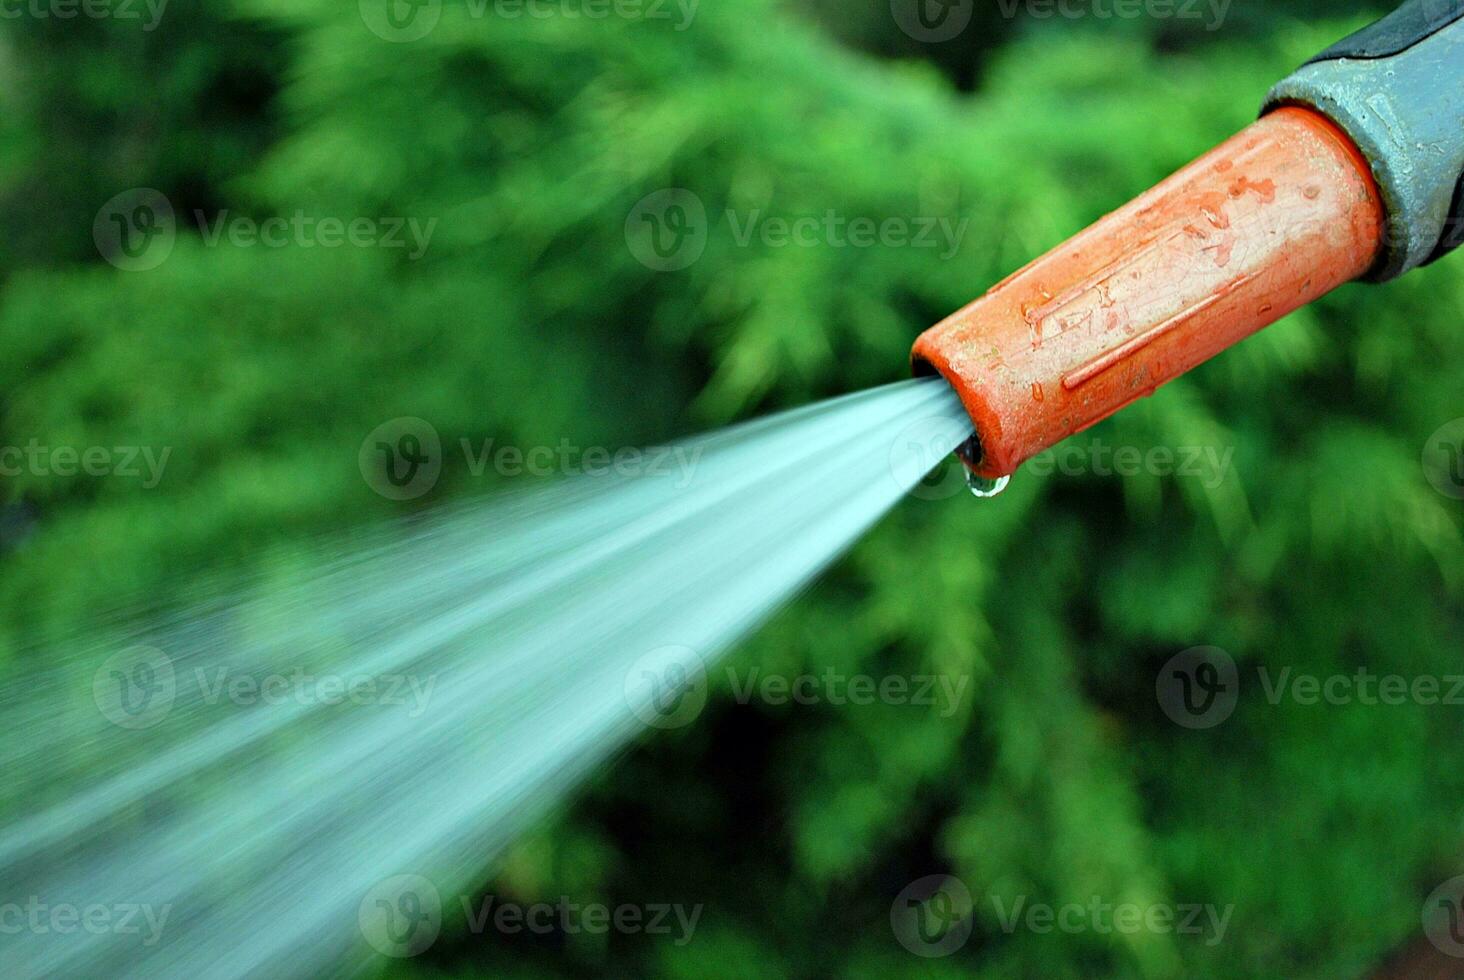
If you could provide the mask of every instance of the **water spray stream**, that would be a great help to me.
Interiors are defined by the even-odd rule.
[[[315,572],[219,594],[203,593],[174,616],[71,638],[35,661],[46,669],[7,678],[2,701],[11,724],[35,734],[0,746],[11,822],[0,834],[6,896],[43,919],[59,908],[96,909],[97,928],[25,930],[0,945],[0,971],[8,976],[79,975],[157,977],[314,975],[412,951],[437,935],[449,896],[466,892],[514,836],[641,730],[686,724],[707,698],[706,668],[830,562],[971,433],[971,419],[946,383],[925,378],[857,394],[684,442],[691,476],[582,478],[441,511],[408,533],[322,542]]]

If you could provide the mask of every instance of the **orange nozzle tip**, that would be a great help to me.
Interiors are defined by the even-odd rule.
[[[1368,271],[1382,248],[1383,207],[1366,162],[1351,141],[1327,119],[1308,109],[1286,106],[1266,116],[1144,194],[994,286],[987,294],[920,335],[911,353],[915,374],[939,373],[955,387],[973,421],[982,456],[967,463],[981,477],[1009,476],[1025,459],[1096,423],[1277,319]]]

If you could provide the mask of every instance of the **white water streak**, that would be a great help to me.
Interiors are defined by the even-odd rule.
[[[898,383],[681,443],[696,461],[692,476],[581,478],[442,511],[407,534],[322,542],[316,572],[238,592],[197,595],[185,613],[27,653],[47,666],[8,678],[0,693],[8,738],[1,742],[0,975],[169,978],[317,975],[366,969],[435,937],[390,931],[403,890],[381,882],[399,875],[422,876],[442,898],[471,888],[512,837],[641,730],[690,722],[707,667],[853,542],[969,432],[969,420],[943,381]],[[376,685],[340,702],[320,681]],[[247,686],[268,681],[274,697]]]

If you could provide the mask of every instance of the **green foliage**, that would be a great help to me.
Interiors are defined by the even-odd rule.
[[[900,377],[915,332],[1248,122],[1268,83],[1359,21],[1315,23],[1248,12],[1243,42],[1223,32],[1175,53],[1141,31],[1023,29],[986,54],[978,90],[964,95],[931,66],[858,55],[766,0],[703,5],[686,32],[661,22],[477,18],[452,2],[428,38],[390,45],[364,29],[353,2],[243,0],[168,19],[140,50],[13,31],[0,72],[46,80],[0,127],[0,181],[12,250],[0,307],[0,445],[172,446],[166,477],[153,490],[110,478],[23,475],[6,481],[4,502],[37,514],[37,530],[0,557],[0,644],[18,650],[30,634],[91,616],[122,595],[169,595],[179,570],[213,564],[242,571],[289,541],[490,490],[454,456],[430,497],[397,505],[373,495],[356,470],[360,440],[386,418],[422,416],[450,442],[626,444],[662,438]],[[1344,287],[1094,430],[1110,446],[1207,446],[1234,452],[1223,480],[1023,473],[997,502],[910,500],[734,657],[738,668],[969,677],[960,709],[736,704],[724,684],[697,727],[648,739],[484,881],[498,895],[707,904],[695,941],[682,946],[580,936],[559,950],[466,935],[401,968],[403,975],[927,976],[1322,977],[1356,974],[1417,930],[1421,898],[1460,858],[1459,708],[1271,705],[1255,672],[1456,674],[1464,552],[1458,506],[1429,487],[1418,461],[1428,435],[1458,415],[1464,377],[1458,258],[1386,287]],[[423,258],[383,249],[241,247],[185,229],[168,261],[150,273],[77,267],[97,205],[134,184],[160,187],[178,206],[253,215],[409,216],[438,222]],[[1047,902],[1188,902],[1235,906],[1224,944],[1168,935],[1006,934],[989,902],[978,902],[975,938],[951,960],[917,961],[893,942],[888,905],[905,883],[938,870],[956,873],[977,892]],[[969,218],[958,249],[772,247],[723,216],[823,216]],[[1236,716],[1213,731],[1187,731],[1167,722],[1152,697],[1157,668],[1181,648],[1221,645],[1247,678]],[[626,249],[625,218],[639,198],[667,186],[692,190],[711,218],[706,254],[679,273],[652,272]],[[261,55],[249,84],[280,96],[211,116],[199,107],[251,49]]]

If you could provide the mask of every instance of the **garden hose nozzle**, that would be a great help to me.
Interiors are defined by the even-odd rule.
[[[1464,0],[1411,0],[1389,16],[1323,52],[1270,91],[1261,119],[1133,201],[999,283],[979,299],[922,334],[911,352],[916,374],[940,373],[955,387],[976,427],[963,458],[976,475],[990,479],[1009,475],[1026,459],[1117,411],[1281,317],[1353,279],[1388,280],[1433,260],[1460,245],[1464,173]]]

